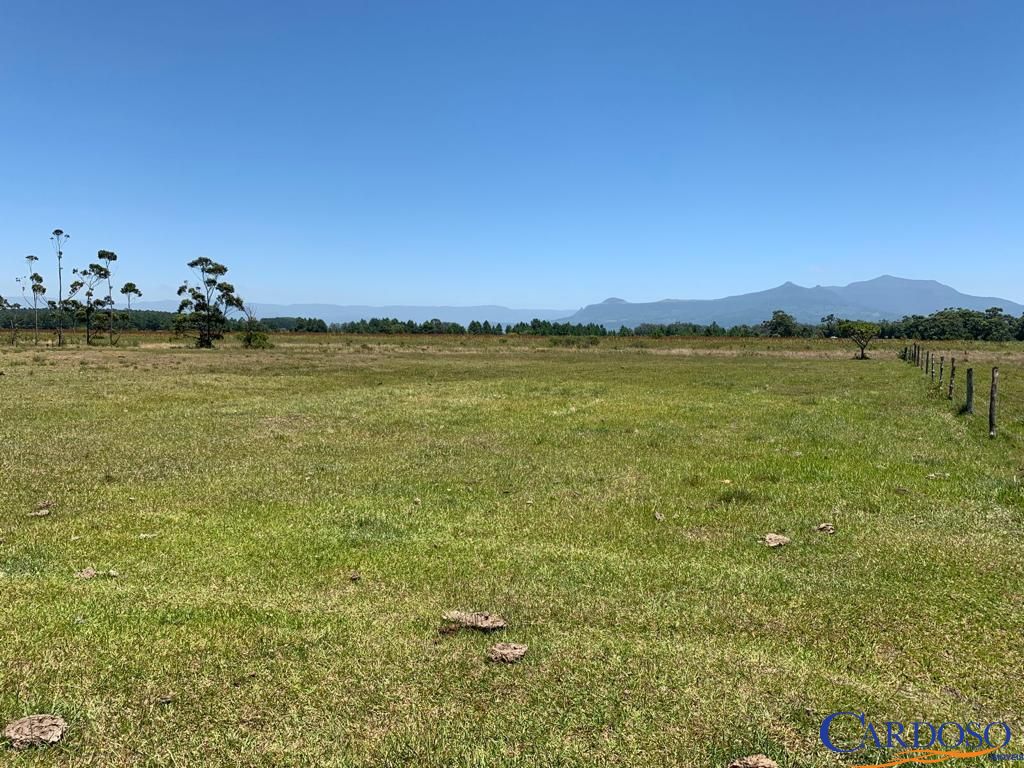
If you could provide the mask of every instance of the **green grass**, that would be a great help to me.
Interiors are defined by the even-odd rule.
[[[1007,720],[1023,753],[1024,588],[1021,530],[1024,519],[1024,356],[1013,344],[966,349],[978,377],[978,415],[965,418],[884,344],[869,362],[852,361],[850,348],[832,342],[606,339],[593,348],[565,349],[543,340],[305,337],[256,353],[232,345],[207,353],[148,342],[117,349],[0,349],[0,722],[40,710],[62,714],[72,727],[57,749],[0,752],[0,763],[13,765],[724,766],[738,755],[763,751],[790,768],[880,762],[881,752],[838,761],[817,740],[821,717],[835,710],[866,712],[871,720]],[[529,644],[527,659],[511,667],[485,663],[492,636],[438,634],[442,612],[455,608],[495,611],[511,623],[498,639]],[[986,438],[988,370],[994,361],[1002,367],[1002,434]],[[770,530],[793,538],[791,546],[771,551],[757,541]],[[119,571],[119,578],[75,579],[86,566]],[[44,498],[57,502],[48,518],[26,516]],[[825,520],[838,527],[834,537],[813,531]]]

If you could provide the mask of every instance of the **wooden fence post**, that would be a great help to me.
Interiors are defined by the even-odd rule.
[[[939,374],[938,381],[940,388],[943,382],[944,372],[944,356],[940,356],[940,361]]]
[[[935,382],[935,357],[933,354],[930,359],[930,376],[932,384],[936,383]]]
[[[992,377],[990,393],[989,414],[989,434],[990,438],[994,438],[996,434],[997,396],[999,369],[993,366],[992,373]]]
[[[926,350],[925,354],[924,375],[928,377],[930,362],[930,357],[931,355],[930,350]]]
[[[966,372],[966,392],[965,413],[971,415],[974,413],[974,383],[973,368],[968,368]]]
[[[955,357],[951,357],[951,361],[949,381],[948,388],[947,399],[951,400],[953,399],[955,376]]]

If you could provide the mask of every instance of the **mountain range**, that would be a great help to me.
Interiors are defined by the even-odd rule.
[[[673,299],[644,303],[631,303],[615,298],[587,306],[567,318],[572,323],[596,323],[616,329],[624,325],[631,327],[644,323],[661,324],[680,322],[707,324],[715,322],[724,327],[742,324],[755,324],[769,318],[774,310],[783,309],[801,322],[816,323],[830,313],[842,318],[874,321],[898,319],[906,315],[925,314],[952,307],[980,310],[998,306],[1011,315],[1024,314],[1024,305],[1006,299],[967,295],[934,280],[913,280],[884,275],[871,280],[851,283],[845,286],[818,286],[807,288],[788,282],[768,290],[708,300],[683,300]]]
[[[612,329],[645,323],[662,324],[677,322],[708,324],[715,322],[724,327],[741,324],[756,324],[770,317],[774,310],[784,310],[801,322],[816,323],[829,313],[846,319],[891,320],[914,314],[926,315],[945,308],[956,307],[979,310],[997,307],[1012,315],[1024,315],[1024,305],[1006,299],[967,295],[934,280],[914,280],[884,275],[877,278],[841,286],[804,287],[788,282],[767,290],[715,299],[667,299],[655,302],[632,303],[618,298],[610,298],[575,311],[554,309],[514,309],[493,305],[471,306],[375,306],[320,304],[277,304],[255,303],[251,305],[258,317],[296,316],[318,318],[330,323],[386,317],[423,322],[436,318],[465,325],[474,320],[506,325],[537,319],[578,323],[596,323]],[[177,301],[140,302],[138,309],[177,311]]]

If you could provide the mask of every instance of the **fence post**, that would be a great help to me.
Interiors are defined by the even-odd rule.
[[[971,415],[974,413],[974,383],[973,368],[968,368],[966,372],[966,394],[965,413]]]
[[[907,361],[908,357],[908,348],[905,344],[901,357],[904,361]]]
[[[927,376],[929,372],[930,360],[931,355],[930,350],[926,350],[925,354],[924,375]]]
[[[940,360],[939,375],[938,379],[938,383],[941,388],[943,382],[944,372],[944,356],[940,356]]]
[[[997,394],[999,370],[997,366],[992,368],[992,377],[990,393],[989,414],[989,434],[990,438],[996,437]]]
[[[948,388],[947,399],[951,400],[953,399],[955,376],[955,357],[951,357],[951,361],[949,381]]]
[[[933,354],[930,359],[930,376],[932,384],[936,383],[935,382],[935,357]]]

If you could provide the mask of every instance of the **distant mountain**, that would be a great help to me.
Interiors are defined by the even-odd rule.
[[[815,323],[828,314],[850,319],[874,320],[897,319],[909,314],[928,314],[949,307],[983,310],[992,307],[1001,307],[1005,312],[1016,315],[1024,314],[1024,305],[1005,299],[971,296],[932,280],[912,280],[885,275],[871,280],[852,283],[846,286],[828,286],[802,287],[790,282],[768,290],[710,300],[666,300],[644,303],[630,303],[618,298],[587,306],[563,320],[575,323],[597,323],[613,329],[626,325],[632,327],[643,323],[664,324],[675,322],[706,324],[715,322],[723,326],[758,323],[769,318],[774,310],[781,309],[793,315],[800,322]]]
[[[516,309],[491,305],[457,307],[449,306],[347,306],[328,304],[297,304],[287,305],[254,303],[250,305],[258,317],[296,317],[319,318],[328,323],[356,321],[373,318],[396,318],[403,321],[425,322],[434,319],[466,325],[473,320],[504,324],[526,322],[535,319],[554,320],[573,312],[565,309]],[[177,311],[178,300],[139,302],[136,308],[163,311]]]

